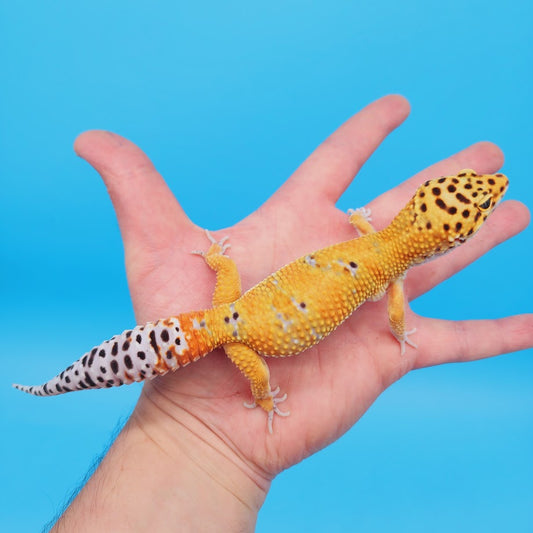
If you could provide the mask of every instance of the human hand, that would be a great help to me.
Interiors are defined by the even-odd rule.
[[[338,438],[354,424],[385,388],[414,368],[456,361],[473,360],[533,346],[533,315],[526,315],[488,321],[452,322],[421,317],[409,310],[405,317],[409,328],[417,327],[417,350],[410,349],[401,357],[397,343],[389,332],[385,302],[364,305],[328,338],[297,357],[268,360],[272,385],[289,394],[282,408],[292,411],[288,418],[274,420],[274,435],[267,433],[265,412],[245,410],[242,403],[250,398],[249,384],[220,350],[179,371],[146,383],[134,415],[135,423],[171,457],[183,448],[183,438],[205,442],[264,488],[275,475]],[[215,274],[189,251],[209,247],[203,230],[191,222],[146,156],[128,140],[106,132],[91,131],[83,134],[76,140],[75,151],[95,167],[104,180],[115,207],[124,242],[128,280],[138,323],[210,306]],[[228,235],[232,246],[229,253],[239,267],[244,291],[284,264],[308,252],[355,236],[346,216],[334,205],[360,168],[385,137],[408,116],[408,103],[398,95],[379,99],[350,119],[319,147],[263,206],[233,227],[221,230],[217,237]],[[415,276],[408,273],[404,289],[410,301],[418,297],[527,225],[528,210],[518,202],[508,201],[499,206],[474,239],[439,260],[417,267]],[[370,203],[375,227],[380,230],[404,205],[420,183],[436,176],[453,174],[463,168],[473,168],[480,173],[494,173],[502,163],[502,153],[491,143],[479,143],[425,170]]]

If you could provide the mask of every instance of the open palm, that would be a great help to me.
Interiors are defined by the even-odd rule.
[[[250,399],[249,384],[220,350],[191,366],[145,384],[135,415],[147,432],[156,435],[162,424],[167,432],[207,431],[215,444],[232,450],[268,479],[334,440],[353,425],[384,389],[411,369],[446,362],[471,360],[524,348],[533,345],[533,316],[527,315],[492,321],[451,322],[420,317],[409,311],[406,318],[409,328],[417,327],[417,350],[409,348],[404,356],[389,331],[384,302],[365,304],[332,335],[300,356],[284,359],[268,359],[272,385],[289,394],[283,408],[291,411],[290,418],[274,418],[274,435],[267,433],[265,413],[258,409],[248,412],[242,404]],[[117,214],[124,242],[128,280],[138,323],[210,306],[215,274],[191,251],[209,247],[203,230],[191,222],[146,156],[130,142],[111,133],[94,131],[82,134],[76,142],[76,152],[95,167],[106,183]],[[228,254],[236,261],[246,290],[284,264],[315,249],[353,237],[354,232],[346,217],[334,204],[361,167],[382,140],[408,116],[408,103],[398,95],[379,99],[350,119],[317,149],[292,176],[261,208],[239,223],[216,234],[217,238],[228,235],[232,246]],[[445,257],[416,268],[416,275],[407,275],[406,294],[412,301],[499,243],[526,227],[529,212],[520,202],[503,202],[474,239]],[[497,171],[503,161],[499,149],[488,143],[479,143],[427,169],[371,202],[374,225],[379,229],[392,219],[422,181],[470,167],[483,174]]]

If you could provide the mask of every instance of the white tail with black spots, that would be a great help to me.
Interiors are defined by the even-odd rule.
[[[153,378],[185,365],[205,353],[196,353],[200,345],[195,341],[195,350],[189,349],[190,334],[185,332],[180,322],[180,318],[189,318],[183,315],[135,327],[106,341],[88,352],[58,375],[42,385],[34,386],[14,385],[18,390],[39,396],[51,396],[79,390],[112,387]]]

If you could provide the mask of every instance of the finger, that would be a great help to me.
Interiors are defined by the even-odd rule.
[[[295,172],[278,192],[290,199],[293,206],[297,203],[306,208],[315,197],[325,198],[334,203],[345,190],[361,167],[388,134],[403,122],[409,113],[409,105],[406,99],[398,95],[389,95],[372,103],[352,117],[322,143]]]
[[[162,240],[168,238],[168,233],[176,233],[183,226],[191,223],[168,187],[147,156],[136,146],[125,138],[110,132],[94,130],[83,133],[75,140],[74,149],[76,153],[94,167],[101,176],[106,186],[115,210],[126,250],[133,244],[158,248]]]
[[[423,319],[423,325],[418,329],[417,338],[419,344],[413,368],[419,368],[446,363],[471,361],[525,349],[533,347],[533,314],[524,314],[493,320],[473,320],[453,322],[449,321],[432,319]]]
[[[521,203],[516,201],[506,201],[499,206],[487,220],[479,231],[473,238],[456,249],[435,261],[429,262],[414,269],[411,275],[407,274],[406,289],[409,299],[413,299],[421,295],[462,269],[496,246],[520,232],[527,227],[530,218],[528,208]]]
[[[444,175],[453,175],[465,168],[471,168],[480,173],[494,173],[500,169],[504,159],[502,151],[495,144],[488,142],[479,142],[421,171],[391,190],[384,193],[372,201],[368,206],[372,211],[372,219],[378,230],[385,226],[410,199],[419,185],[427,180]]]

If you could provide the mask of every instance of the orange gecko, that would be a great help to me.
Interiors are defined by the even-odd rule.
[[[236,265],[225,253],[229,244],[213,241],[207,253],[198,252],[216,273],[213,308],[190,312],[138,326],[106,341],[91,350],[57,376],[41,386],[14,385],[17,389],[39,396],[49,396],[82,389],[111,387],[152,378],[180,368],[220,347],[250,382],[254,402],[246,407],[259,406],[268,413],[268,428],[271,433],[274,413],[287,416],[277,405],[287,398],[271,388],[268,367],[263,357],[286,357],[295,355],[314,345],[327,336],[367,300],[377,300],[387,293],[390,329],[404,353],[406,344],[416,348],[411,336],[415,330],[405,331],[403,280],[409,268],[447,252],[472,236],[503,197],[509,182],[503,174],[479,175],[472,170],[464,170],[456,176],[442,177],[425,182],[388,226],[376,232],[370,222],[370,212],[365,209],[351,210],[349,220],[362,236],[308,254],[286,265],[243,294]]]

